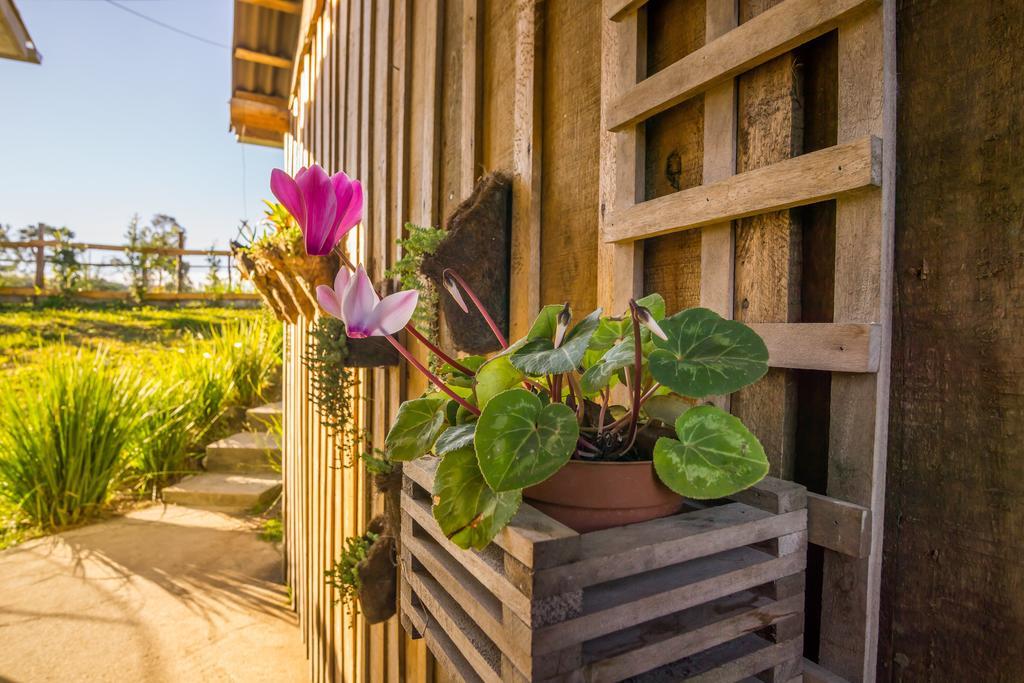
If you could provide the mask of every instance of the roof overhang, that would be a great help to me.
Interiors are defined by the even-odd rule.
[[[283,147],[284,134],[289,128],[288,100],[302,12],[302,2],[295,0],[234,0],[234,28],[232,46],[232,94],[230,102],[230,128],[236,135],[239,142],[277,147]]]
[[[40,54],[37,50],[17,9],[12,0],[0,0],[0,58],[6,58],[40,64],[42,59]]]

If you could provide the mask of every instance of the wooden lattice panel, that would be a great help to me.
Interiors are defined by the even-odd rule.
[[[406,465],[402,507],[402,617],[407,627],[424,637],[436,658],[466,681],[616,681],[640,675],[639,680],[736,680],[760,674],[764,680],[789,681],[800,674],[802,662],[803,593],[806,540],[806,502],[803,487],[772,478],[720,505],[689,509],[672,517],[580,535],[527,505],[490,546],[481,552],[461,550],[448,541],[432,517],[430,493],[436,461],[423,459]]]
[[[850,680],[873,680],[875,675],[889,374],[894,133],[894,3],[890,0],[798,0],[764,1],[706,0],[705,44],[648,77],[646,66],[646,0],[604,0],[602,103],[601,247],[599,255],[599,304],[613,312],[624,310],[630,297],[642,294],[644,240],[685,230],[701,229],[701,305],[751,324],[767,341],[772,369],[765,381],[732,400],[733,407],[767,445],[775,475],[793,477],[792,435],[796,424],[796,386],[785,369],[798,368],[832,372],[826,495],[808,495],[809,541],[825,549],[819,662]],[[654,116],[695,97],[704,98],[703,184],[643,202],[645,124]],[[794,125],[785,108],[796,69],[792,51],[834,30],[838,37],[837,141],[831,146],[804,154],[792,139]],[[786,210],[827,201],[835,201],[835,278],[832,322],[801,322],[791,303],[794,292],[799,297],[799,279],[787,281],[800,257],[786,241],[766,237],[796,230]],[[780,298],[764,297],[748,310],[736,310],[739,284],[783,281]],[[748,263],[743,273],[737,271],[737,241],[742,231]],[[744,145],[738,150],[737,131],[745,131]],[[731,397],[719,397],[715,402],[728,408]]]

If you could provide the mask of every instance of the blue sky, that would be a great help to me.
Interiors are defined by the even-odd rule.
[[[145,220],[157,212],[173,215],[186,228],[189,247],[227,246],[243,216],[255,221],[261,214],[261,199],[269,197],[269,170],[282,164],[281,150],[237,143],[228,129],[230,86],[230,51],[199,42],[150,24],[101,0],[15,0],[43,60],[42,66],[0,59],[0,89],[6,101],[0,102],[0,222],[16,228],[40,221],[72,228],[80,240],[118,244],[131,215],[137,212]],[[124,4],[156,19],[220,43],[231,44],[233,3],[228,0],[119,0]],[[243,153],[246,180],[243,193]]]

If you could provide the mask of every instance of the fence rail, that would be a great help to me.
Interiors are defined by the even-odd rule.
[[[35,253],[33,286],[0,286],[0,296],[31,297],[52,296],[60,292],[46,286],[46,249],[71,249],[77,251],[102,251],[176,257],[176,278],[173,291],[149,291],[147,286],[141,297],[144,301],[179,301],[202,300],[251,301],[259,300],[259,296],[253,292],[232,291],[233,281],[232,265],[233,255],[230,250],[204,249],[186,249],[184,234],[179,235],[179,247],[140,247],[82,242],[65,242],[58,240],[48,239],[41,233],[37,239],[16,241],[0,240],[0,249],[31,250]],[[226,258],[227,280],[227,291],[186,291],[187,271],[185,260],[186,256],[213,256]],[[131,296],[131,290],[82,290],[74,292],[75,297],[91,300],[128,300]],[[116,262],[83,264],[89,269],[128,266]]]

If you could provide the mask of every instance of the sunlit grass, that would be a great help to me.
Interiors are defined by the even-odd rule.
[[[162,486],[195,467],[189,456],[201,452],[207,441],[240,427],[242,409],[267,399],[279,377],[281,327],[260,311],[219,308],[158,309],[100,308],[63,309],[0,305],[0,473],[0,548],[48,529],[68,525],[97,512],[117,490],[157,494]]]

